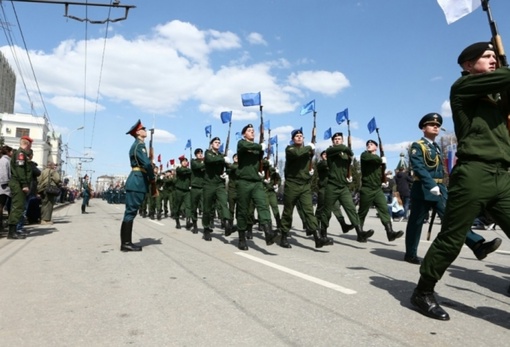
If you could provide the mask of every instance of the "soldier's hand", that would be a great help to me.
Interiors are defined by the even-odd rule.
[[[309,171],[309,175],[312,176],[314,175],[314,169],[312,169]]]
[[[385,156],[381,157],[382,163],[382,164],[386,164],[387,162],[386,158]]]
[[[225,173],[224,173],[221,175],[220,176],[221,179],[226,180],[226,178],[229,176]]]
[[[315,150],[315,145],[311,142],[308,144],[309,148],[310,146],[312,150]]]
[[[382,183],[381,186],[383,188],[388,188],[389,187],[389,183],[385,182],[386,183]]]
[[[279,187],[277,186],[279,185],[274,185],[273,188],[275,192],[277,192]]]
[[[263,153],[265,151],[267,147],[265,143],[263,143],[261,144],[262,150]]]
[[[430,190],[431,193],[436,196],[440,196],[441,194],[439,186],[436,186],[431,189]]]
[[[22,190],[24,193],[28,193],[29,192],[29,188],[27,187],[23,187]]]
[[[258,172],[259,177],[261,178],[265,177],[265,176],[264,172]]]
[[[348,177],[347,176],[346,180],[348,183],[352,183],[353,179],[352,180],[352,176]]]
[[[270,183],[270,179],[264,179],[264,183],[269,184]]]
[[[226,164],[230,164],[231,162],[230,158],[227,156],[224,157],[224,161]]]

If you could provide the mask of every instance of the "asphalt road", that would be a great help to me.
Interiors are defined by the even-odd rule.
[[[292,249],[284,249],[276,245],[266,246],[261,232],[256,232],[247,252],[237,250],[237,233],[225,238],[217,227],[210,243],[184,229],[176,230],[172,220],[153,221],[136,217],[133,238],[144,246],[142,253],[123,253],[119,251],[119,230],[124,207],[92,199],[87,214],[80,214],[80,202],[62,207],[54,212],[54,226],[28,226],[32,232],[26,240],[0,239],[0,346],[349,346],[503,346],[510,336],[510,298],[507,293],[510,282],[510,243],[501,230],[479,232],[488,240],[500,236],[504,241],[500,249],[483,261],[478,261],[466,246],[436,288],[440,302],[450,315],[452,320],[445,322],[426,318],[412,308],[409,299],[419,276],[418,266],[403,262],[404,238],[388,243],[382,226],[372,209],[365,225],[377,231],[367,244],[356,243],[355,233],[342,234],[337,222],[332,220],[330,232],[336,244],[315,250],[313,240],[305,236],[296,212],[291,241]],[[418,255],[424,255],[430,243],[425,241],[425,227]],[[394,230],[405,230],[405,223],[394,223]],[[441,226],[435,224],[434,236]]]

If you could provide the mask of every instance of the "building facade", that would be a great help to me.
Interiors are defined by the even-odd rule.
[[[0,113],[13,113],[14,111],[15,92],[16,84],[16,76],[4,55],[0,51]]]

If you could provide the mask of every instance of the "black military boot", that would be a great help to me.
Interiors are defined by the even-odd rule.
[[[275,239],[278,234],[277,232],[274,232],[268,224],[263,224],[262,227],[265,237],[266,245],[272,245],[275,241]]]
[[[191,229],[193,225],[190,218],[186,218],[186,223],[185,227],[187,230],[191,230]]]
[[[279,214],[275,215],[276,224],[276,228],[279,230],[281,230],[281,218]]]
[[[344,218],[339,218],[338,220],[341,226],[342,230],[343,233],[347,233],[351,230],[354,229],[354,226],[346,223]]]
[[[436,300],[434,293],[435,282],[430,281],[420,278],[419,282],[412,295],[410,300],[412,304],[419,312],[428,317],[440,320],[449,320],[449,316],[447,312],[443,310],[439,304]]]
[[[140,246],[134,245],[132,242],[132,235],[133,221],[128,221],[130,222],[122,222],[121,229],[121,245],[120,250],[123,252],[135,252],[142,251],[142,247]]]
[[[81,212],[82,214],[86,214],[85,207],[86,209],[85,205],[82,204],[81,207]]]
[[[248,247],[246,243],[246,232],[244,231],[239,231],[239,238],[238,249],[243,250],[248,250]]]
[[[236,231],[237,227],[233,225],[233,221],[234,220],[230,219],[228,220],[227,221],[227,228],[225,228],[225,236],[229,236]]]
[[[226,219],[222,219],[221,221],[220,228],[222,229],[226,229],[227,226]]]
[[[288,233],[284,232],[282,232],[281,235],[281,239],[279,245],[284,248],[291,248],[291,246],[288,241],[287,236],[288,238]]]
[[[329,246],[334,244],[333,239],[327,237],[327,229],[323,228],[320,231],[320,237],[322,241],[324,246]]]
[[[246,238],[247,239],[251,239],[249,240],[253,239],[253,225],[249,224],[247,225]]]
[[[161,211],[158,211],[156,216],[157,220],[161,220],[162,219],[162,215]]]
[[[361,243],[366,243],[368,239],[372,236],[373,236],[374,232],[372,229],[365,231],[362,230],[362,226],[355,226],[355,228],[357,235],[357,241]]]
[[[28,236],[26,234],[18,232],[16,228],[16,225],[9,225],[9,228],[7,238],[10,239],[24,239]]]
[[[212,239],[211,234],[213,230],[211,228],[207,227],[205,229],[204,227],[204,232],[203,239],[207,241],[211,241]]]
[[[176,229],[181,229],[180,220],[180,219],[178,216],[176,219]]]
[[[193,221],[193,225],[192,232],[193,234],[197,234],[198,232],[197,221],[195,221],[197,220]]]
[[[319,237],[319,235],[317,231],[307,230],[307,234],[308,236],[313,235],[313,236],[315,243],[315,247],[318,248],[322,248],[324,245],[324,241],[323,239]]]
[[[145,210],[143,210],[141,216],[142,214],[142,218],[146,218],[147,216],[147,211]]]
[[[398,238],[402,237],[404,233],[403,231],[399,231],[397,232],[393,231],[391,222],[388,222],[384,224],[387,236],[389,242],[393,241]]]

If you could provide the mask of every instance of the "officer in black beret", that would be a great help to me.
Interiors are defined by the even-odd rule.
[[[480,57],[487,51],[491,51],[494,52],[494,45],[490,42],[479,42],[472,44],[465,48],[461,53],[458,58],[457,63],[462,66],[465,62],[472,61],[476,61]]]

